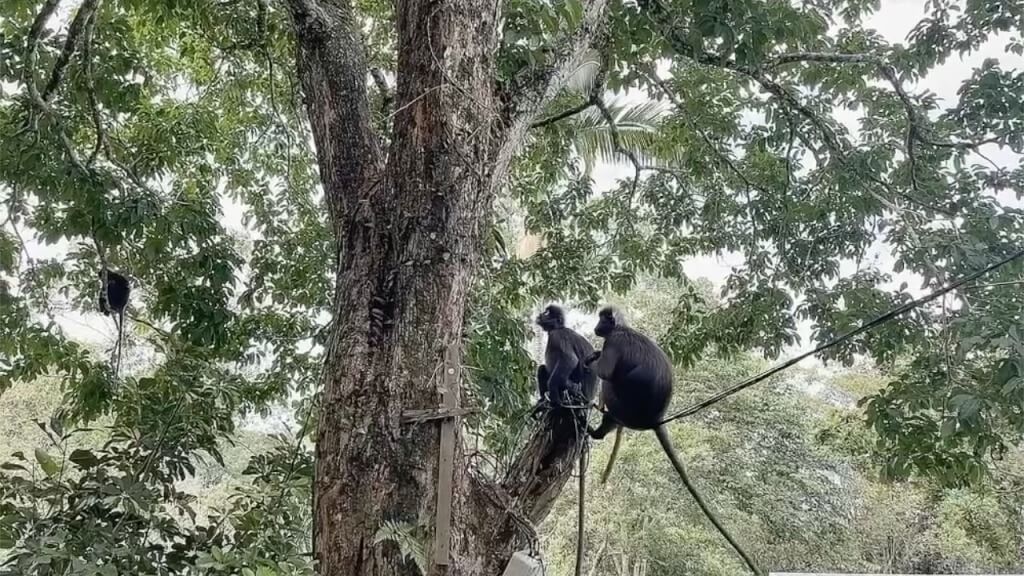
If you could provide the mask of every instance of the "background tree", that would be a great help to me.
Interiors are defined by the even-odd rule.
[[[1021,246],[1021,171],[985,162],[991,148],[1021,149],[1021,74],[990,60],[961,82],[958,100],[946,107],[913,84],[952,56],[972,52],[996,35],[1018,54],[1022,5],[1004,0],[935,1],[903,45],[891,45],[861,24],[876,3],[835,0],[798,4],[754,0],[621,3],[592,0],[433,3],[318,0],[200,2],[12,0],[0,7],[0,173],[4,206],[0,248],[0,390],[47,375],[59,378],[65,397],[58,416],[44,426],[52,450],[35,454],[45,479],[26,479],[27,461],[11,462],[0,529],[22,570],[174,572],[201,562],[203,570],[300,570],[301,542],[283,532],[268,545],[253,525],[278,520],[297,527],[292,486],[311,463],[293,441],[249,467],[259,486],[285,487],[253,493],[230,518],[247,528],[229,535],[221,519],[187,532],[170,517],[190,504],[175,488],[201,452],[220,459],[218,441],[234,432],[235,417],[298,398],[299,439],[316,430],[314,544],[322,573],[395,574],[433,565],[412,543],[432,539],[438,465],[437,424],[403,424],[403,411],[438,407],[440,374],[461,375],[460,402],[486,410],[467,421],[457,455],[455,496],[452,574],[499,574],[511,551],[534,546],[531,525],[545,518],[569,473],[577,445],[551,442],[552,420],[520,440],[516,432],[530,389],[523,316],[540,299],[559,297],[592,306],[609,291],[624,292],[647,272],[680,281],[672,323],[660,338],[682,368],[707,355],[777,354],[796,341],[798,321],[809,322],[819,342],[913,296],[869,256],[891,250],[894,269],[933,287],[1006,256]],[[976,484],[1020,437],[1024,362],[1018,324],[1024,304],[1019,262],[956,295],[833,350],[831,360],[867,355],[891,371],[892,381],[864,399],[865,412],[882,445],[873,456],[890,479],[920,473],[948,486]],[[94,308],[97,270],[106,262],[137,279],[124,375],[62,327],[57,318]],[[729,253],[743,258],[715,301],[685,273],[688,258]],[[632,173],[612,189],[595,192],[585,158],[618,160]],[[109,442],[78,454],[68,444],[76,424],[108,425]],[[508,253],[509,237],[523,229],[544,237],[543,248],[527,259]],[[660,104],[614,101],[621,91],[648,95]],[[104,534],[111,546],[90,547],[85,526]],[[535,456],[554,451],[555,466],[538,472]],[[54,542],[70,533],[81,539],[55,552]],[[856,131],[840,120],[847,110],[858,117]]]

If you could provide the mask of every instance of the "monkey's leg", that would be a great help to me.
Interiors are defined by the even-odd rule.
[[[687,490],[695,500],[701,510],[720,533],[729,543],[755,575],[762,576],[761,572],[752,559],[725,528],[717,516],[709,507],[688,476],[672,445],[667,431],[664,426],[658,426],[654,430],[657,437],[672,464]]]
[[[540,400],[544,400],[548,391],[549,374],[547,368],[544,364],[538,366],[536,378],[537,378],[538,392]]]
[[[623,433],[622,426],[616,428],[614,441],[611,453],[608,460],[606,467],[601,477],[601,483],[605,484],[610,476],[612,470],[620,447]]]
[[[602,416],[602,421],[598,428],[588,431],[591,437],[597,440],[602,439],[611,431],[619,427],[619,425],[607,412]]]

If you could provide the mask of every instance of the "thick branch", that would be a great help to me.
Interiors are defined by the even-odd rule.
[[[101,151],[106,150],[109,157],[109,146],[97,98],[91,50],[95,29],[95,17],[91,16],[87,23],[81,56],[86,86],[87,98],[89,103],[91,116],[96,134],[96,142],[88,161],[88,166],[92,167]]]
[[[36,16],[30,28],[27,40],[27,51],[32,57],[32,64],[34,64],[35,52],[36,46],[47,23],[60,4],[60,0],[47,0]],[[34,66],[29,66],[27,70],[34,70]]]
[[[578,428],[581,422],[574,413],[567,410],[549,410],[542,421],[536,424],[530,437],[508,470],[501,487],[518,503],[518,507],[532,523],[538,524],[546,517],[569,477],[580,454],[586,434],[585,430]]]
[[[35,73],[37,61],[39,42],[42,32],[50,18],[57,8],[61,0],[47,0],[34,20],[29,33],[26,47],[25,62],[25,68],[23,72],[23,79],[26,85],[30,101],[40,114],[50,115],[54,120],[59,139],[73,166],[85,174],[89,174],[89,170],[81,161],[63,127],[58,116],[54,114],[40,92],[35,80]]]
[[[48,102],[59,87],[72,56],[86,28],[86,24],[91,20],[99,4],[99,0],[85,0],[79,8],[70,26],[61,52],[55,62],[48,81],[41,95],[42,99]]]
[[[367,186],[379,174],[382,158],[377,138],[373,132],[366,88],[367,66],[363,47],[351,4],[346,0],[287,0],[298,46],[297,63],[298,74],[303,87],[307,111],[314,136],[321,175],[337,237],[341,237],[347,220],[359,213],[359,201]]]

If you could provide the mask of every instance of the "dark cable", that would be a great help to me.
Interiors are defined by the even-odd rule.
[[[705,400],[691,406],[659,422],[662,425],[696,413],[728,397],[760,382],[794,365],[807,357],[812,356],[835,346],[857,335],[869,330],[935,299],[959,287],[1024,256],[1024,248],[985,268],[970,274],[927,295],[891,310],[856,328],[835,338],[811,351],[804,353],[737,384]]]

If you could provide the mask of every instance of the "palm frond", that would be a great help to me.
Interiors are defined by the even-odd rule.
[[[589,94],[594,85],[600,66],[600,62],[596,52],[591,52],[571,74],[566,83],[565,89],[574,92],[584,95]]]
[[[621,144],[625,148],[633,152],[641,163],[653,165],[667,165],[666,159],[653,155],[649,152],[654,146],[660,122],[667,115],[668,109],[663,103],[655,101],[648,101],[634,104],[611,103],[607,105],[608,110],[615,122]],[[589,173],[597,162],[602,162],[621,165],[629,164],[629,160],[616,149],[612,130],[598,109],[591,108],[575,117],[572,127],[574,149],[584,163],[585,170]]]
[[[422,574],[427,574],[427,560],[425,546],[418,535],[420,531],[418,527],[406,522],[400,522],[385,520],[375,534],[374,539],[375,544],[385,541],[389,541],[398,545],[403,558],[412,560]]]

